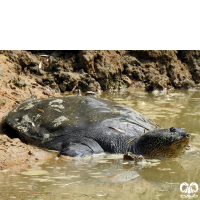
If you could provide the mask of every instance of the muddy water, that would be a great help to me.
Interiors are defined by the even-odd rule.
[[[185,131],[190,132],[192,136],[191,140],[192,148],[178,158],[162,160],[150,160],[146,163],[140,163],[136,164],[132,162],[123,161],[122,155],[108,155],[104,154],[82,159],[72,159],[68,160],[64,159],[52,160],[43,165],[28,169],[14,175],[11,171],[0,171],[0,199],[54,199],[58,200],[65,199],[140,199],[181,199],[180,183],[185,182],[189,183],[195,182],[200,186],[200,151],[197,149],[200,148],[200,91],[190,90],[188,91],[174,91],[170,93],[159,93],[150,94],[138,91],[134,91],[124,92],[120,94],[110,93],[104,93],[101,97],[113,100],[131,107],[152,119],[163,128],[167,128],[173,126],[180,127],[184,127]],[[196,195],[200,198],[199,190]]]

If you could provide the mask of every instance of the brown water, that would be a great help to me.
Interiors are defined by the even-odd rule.
[[[19,174],[14,174],[10,171],[0,171],[0,199],[53,199],[57,200],[70,199],[124,199],[128,200],[137,199],[147,200],[152,199],[181,199],[180,185],[183,181],[189,183],[195,182],[200,186],[200,151],[196,148],[200,148],[200,91],[193,90],[187,91],[175,91],[168,94],[162,93],[157,93],[151,94],[137,91],[118,93],[104,93],[101,97],[113,100],[131,107],[152,119],[163,128],[167,128],[172,126],[183,127],[185,131],[190,132],[192,136],[191,143],[194,147],[178,158],[161,160],[152,160],[146,163],[140,163],[136,164],[132,162],[123,161],[122,155],[108,155],[104,154],[87,158],[71,160],[52,160],[45,164],[37,167],[28,169]],[[195,194],[198,195],[197,199],[200,199],[199,191]]]

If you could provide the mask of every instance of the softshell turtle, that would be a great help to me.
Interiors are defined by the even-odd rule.
[[[138,112],[121,104],[107,100],[93,97],[84,96],[68,96],[66,97],[41,99],[28,101],[21,103],[8,113],[4,118],[7,124],[8,124],[19,132],[21,137],[29,143],[42,148],[59,151],[61,155],[75,156],[82,157],[86,155],[97,154],[102,152],[117,153],[123,153],[131,152],[137,155],[141,155],[152,158],[173,157],[177,157],[188,144],[190,136],[190,134],[184,132],[182,128],[157,129],[157,125]]]

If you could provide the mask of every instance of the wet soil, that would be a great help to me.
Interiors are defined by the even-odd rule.
[[[139,88],[149,91],[166,89],[199,87],[200,73],[200,51],[40,51],[5,51],[1,50],[0,54],[0,139],[0,169],[6,169],[11,168],[14,170],[19,170],[30,165],[30,163],[41,162],[56,156],[55,154],[44,150],[29,146],[17,138],[16,133],[10,129],[8,130],[2,120],[3,116],[7,113],[21,101],[31,97],[34,97],[39,99],[54,96],[61,96],[61,93],[69,91],[73,92],[80,91],[84,92],[89,91],[98,92],[108,90],[122,90],[128,88]]]

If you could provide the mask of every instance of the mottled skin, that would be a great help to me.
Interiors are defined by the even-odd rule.
[[[105,151],[111,153],[124,153],[131,152],[137,155],[141,155],[154,158],[159,157],[175,157],[180,154],[184,147],[188,145],[190,135],[182,130],[181,128],[157,129],[157,126],[147,118],[136,111],[121,104],[106,100],[89,97],[73,96],[67,96],[69,97],[57,98],[52,98],[37,100],[33,100],[22,103],[12,110],[4,119],[8,124],[19,132],[21,136],[31,144],[48,149],[60,151],[61,155],[75,156],[82,157],[82,156],[100,153]]]
[[[183,149],[187,146],[189,142],[190,134],[184,132],[182,128],[176,128],[172,127],[169,129],[163,129],[151,131],[139,137],[134,146],[135,154],[139,154],[152,158],[166,158],[175,157],[179,156]]]

